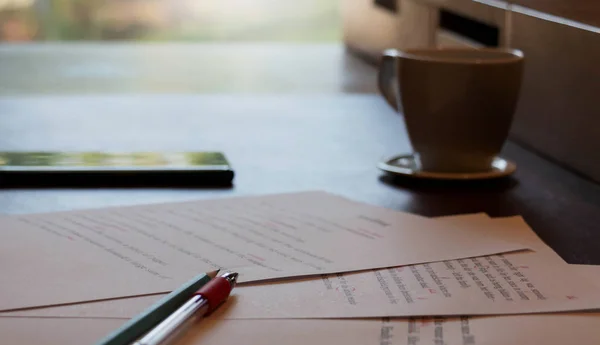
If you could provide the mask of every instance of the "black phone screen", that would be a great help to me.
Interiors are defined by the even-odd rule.
[[[42,185],[54,186],[73,185],[116,185],[125,186],[148,185],[200,185],[229,184],[233,178],[233,171],[225,155],[219,152],[0,152],[0,184],[5,185],[37,186]]]

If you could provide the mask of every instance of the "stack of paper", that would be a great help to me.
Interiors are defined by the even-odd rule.
[[[5,217],[0,220],[0,267],[3,273],[0,288],[0,333],[4,343],[27,344],[91,344],[199,272],[222,267],[240,272],[240,284],[228,302],[186,336],[181,344],[230,343],[243,340],[244,344],[294,343],[401,344],[488,344],[525,343],[563,344],[567,340],[589,345],[600,343],[600,333],[592,326],[600,317],[592,313],[574,314],[600,308],[600,294],[594,276],[600,278],[600,270],[568,265],[533,233],[520,217],[492,219],[483,214],[431,219],[367,205],[319,192],[292,194]]]

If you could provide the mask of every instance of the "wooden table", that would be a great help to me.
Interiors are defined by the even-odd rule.
[[[519,164],[513,179],[472,183],[434,183],[409,179],[391,180],[380,173],[375,166],[380,157],[411,150],[401,119],[376,95],[332,91],[312,92],[284,92],[272,85],[273,92],[224,94],[152,94],[145,92],[86,95],[48,95],[30,94],[0,97],[0,150],[217,150],[225,152],[233,164],[237,175],[232,189],[192,189],[0,190],[0,210],[4,213],[40,212],[106,206],[310,190],[325,190],[369,203],[428,216],[481,212],[494,216],[522,215],[540,236],[570,263],[600,264],[600,187],[569,172],[512,143],[506,145],[503,155]],[[296,68],[302,68],[302,61],[296,61]],[[357,78],[359,83],[371,83],[362,79]],[[283,69],[278,78],[285,78]],[[362,66],[363,73],[371,67]]]

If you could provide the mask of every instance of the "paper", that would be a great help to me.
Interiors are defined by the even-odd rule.
[[[232,344],[242,342],[246,345],[274,345],[278,344],[295,345],[329,345],[333,344],[356,345],[426,345],[433,344],[456,345],[491,345],[524,344],[563,345],[565,344],[592,345],[600,344],[600,332],[598,328],[600,313],[581,313],[577,314],[561,314],[464,318],[428,318],[369,320],[222,320],[207,318],[187,333],[177,345],[209,345]],[[7,344],[25,344],[70,345],[93,344],[102,337],[119,326],[124,320],[73,318],[32,318],[0,317],[0,333]],[[600,266],[574,266],[576,272],[594,280],[600,289]]]
[[[429,345],[433,344],[454,345],[492,345],[525,344],[562,345],[566,344],[587,345],[596,345],[600,343],[600,332],[597,327],[600,322],[600,314],[569,314],[567,315],[543,315],[445,319],[379,320],[223,320],[207,319],[188,331],[177,345],[211,345],[236,344],[241,342],[245,345],[329,345],[333,344],[356,345]],[[3,343],[25,345],[91,345],[121,324],[122,320],[109,319],[61,318],[8,318],[0,317],[0,332]]]
[[[327,275],[320,278],[307,278],[290,281],[263,283],[237,287],[230,301],[215,313],[214,318],[338,318],[420,316],[435,315],[490,315],[580,310],[600,307],[600,298],[594,286],[572,272],[565,263],[540,240],[519,217],[496,220],[462,221],[463,228],[470,226],[485,227],[490,235],[501,233],[524,242],[538,251],[448,261],[355,273]],[[152,303],[158,296],[143,297],[23,311],[12,315],[30,316],[34,315],[41,316],[132,317]],[[454,225],[462,220],[458,219],[454,221]]]
[[[18,316],[72,317],[112,317],[129,318],[137,314],[145,309],[163,296],[162,294],[154,294],[149,296],[133,297],[94,302],[78,303],[62,306],[24,310],[9,312],[9,315]],[[488,215],[482,214],[472,215],[444,217],[440,218],[446,224],[452,224],[475,230],[483,227],[488,233],[495,229],[485,225],[490,223]],[[496,232],[495,236],[512,237],[514,236],[522,240],[529,247],[534,248],[540,245],[541,242],[533,232],[523,228],[511,229],[500,228]],[[236,288],[237,293],[241,287]]]
[[[535,249],[536,253],[504,255],[504,261],[515,262],[507,272],[514,276],[513,269],[524,276],[514,282],[530,300],[522,302],[517,294],[513,302],[502,304],[502,294],[488,283],[485,274],[473,269],[477,263],[483,267],[492,265],[488,260],[501,267],[506,267],[506,263],[499,258],[477,258],[445,263],[441,262],[422,265],[359,273],[335,275],[319,279],[296,279],[292,282],[281,282],[237,287],[233,298],[214,316],[229,318],[373,317],[390,316],[470,314],[474,307],[479,308],[475,314],[494,314],[503,312],[505,307],[529,308],[531,304],[537,305],[540,291],[535,284],[533,288],[526,286],[536,281],[521,282],[534,268],[523,268],[519,266],[533,265],[531,257],[542,262],[542,267],[567,267],[549,247],[545,245],[520,217],[491,220],[485,215],[445,217],[443,223],[459,225],[463,228],[483,229],[491,236],[503,236],[516,239]],[[94,317],[133,317],[161,296],[147,296],[91,303],[82,303],[59,307],[19,311],[10,314],[23,316]],[[473,277],[486,286],[487,290],[483,290]],[[467,267],[468,273],[463,270],[461,263]],[[540,304],[548,306],[547,300]],[[493,303],[488,296],[494,296]],[[553,306],[558,302],[552,299]],[[448,270],[449,264],[454,270]]]
[[[481,344],[491,345],[524,344],[562,345],[568,343],[587,345],[600,344],[600,335],[597,330],[600,314],[568,314],[483,317],[456,319],[421,319],[366,320],[219,320],[215,318],[208,318],[187,334],[180,345],[223,344],[238,342],[243,339],[244,344],[298,344],[329,345],[333,343],[355,344],[392,345],[444,344],[448,345]],[[108,316],[129,313],[120,313],[127,302],[152,299],[137,306],[141,311],[158,296],[154,296],[61,307],[48,308],[19,312],[33,312],[43,318],[0,317],[0,332],[4,339],[28,340],[11,342],[22,344],[91,344],[121,324],[124,320],[112,319],[75,319],[68,316],[90,316],[101,306],[107,306],[99,313]],[[533,232],[524,226],[510,228],[491,226],[497,220],[488,221],[487,230],[501,232],[508,236],[522,239],[540,251],[548,249]],[[594,278],[600,287],[600,266],[571,266],[587,278]],[[476,223],[480,227],[485,217],[464,216],[460,217],[445,218],[445,221]],[[47,318],[54,314],[64,318]],[[3,313],[3,315],[18,315],[14,313]],[[44,313],[52,310],[60,312]],[[93,306],[86,309],[80,306]]]
[[[527,247],[475,229],[450,228],[446,225],[421,217],[363,204],[321,192],[304,193],[128,207],[7,217],[0,219],[0,268],[3,272],[0,295],[11,297],[0,299],[0,311],[6,310],[148,294],[170,291],[200,272],[221,268],[239,271],[241,282],[394,266],[511,251]]]
[[[236,293],[236,299],[217,313],[224,318],[321,318],[390,317],[441,315],[494,315],[586,310],[600,308],[600,295],[597,288],[574,273],[552,252],[541,250],[537,252],[518,253],[448,261],[348,274],[325,275],[319,279],[312,278],[299,281],[252,285],[240,288]],[[493,221],[498,228],[515,229],[526,228],[526,224],[517,218]],[[540,243],[539,248],[546,246]]]

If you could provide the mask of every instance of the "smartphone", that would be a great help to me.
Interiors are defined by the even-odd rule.
[[[235,173],[224,154],[219,152],[0,152],[0,187],[43,187],[80,186],[88,187],[99,186],[115,186],[124,187],[147,186],[220,186],[231,185]]]

